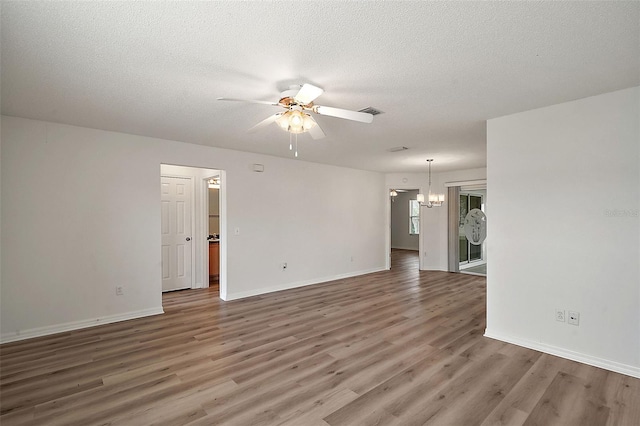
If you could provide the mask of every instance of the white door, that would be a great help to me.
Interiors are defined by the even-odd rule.
[[[168,177],[162,176],[161,182],[162,267],[162,292],[188,288],[192,288],[191,270],[192,258],[191,225],[191,211],[192,181],[188,178]]]

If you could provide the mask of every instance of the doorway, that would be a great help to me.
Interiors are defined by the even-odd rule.
[[[448,256],[449,271],[487,276],[486,226],[486,209],[487,199],[486,180],[479,181],[457,182],[445,184],[449,190],[448,226],[449,244]]]
[[[476,272],[482,270],[482,268],[478,269],[478,265],[485,265],[485,275],[486,273],[486,261],[484,253],[484,241],[480,241],[479,236],[470,238],[466,235],[465,226],[469,212],[475,209],[485,212],[484,202],[486,191],[482,189],[469,192],[465,190],[461,190],[459,197],[459,209],[460,213],[459,218],[458,234],[459,242],[459,262],[461,271],[469,269],[476,268]]]
[[[221,177],[220,173],[216,174],[206,178],[207,192],[208,220],[208,235],[207,239],[208,243],[208,258],[209,262],[208,267],[208,271],[209,289],[213,291],[219,291],[220,263],[220,192]]]
[[[390,268],[392,269],[397,266],[406,267],[413,264],[419,271],[420,229],[420,206],[417,200],[418,189],[390,189],[390,196]]]
[[[222,179],[224,171],[213,169],[161,164],[161,236],[162,292],[209,288],[210,239],[209,224],[209,179],[217,175],[219,188],[218,197],[218,232],[216,232],[218,247],[218,283],[220,291],[215,295],[223,298],[226,294],[226,278],[225,274],[226,248],[223,237],[226,221],[224,217],[226,211],[224,199],[225,195]]]

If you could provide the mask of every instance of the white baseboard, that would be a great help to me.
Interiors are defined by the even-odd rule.
[[[280,291],[316,284],[363,275],[388,270],[383,267],[349,273],[308,280],[283,284],[275,286],[259,288],[257,289],[241,292],[227,293],[226,301],[234,300]]]
[[[486,337],[517,345],[574,361],[608,370],[640,379],[640,367],[625,364],[573,351],[567,349],[529,340],[506,335],[499,333],[493,332],[486,328],[484,335]]]
[[[100,325],[149,316],[163,314],[164,312],[162,307],[157,307],[143,310],[114,315],[54,325],[42,327],[2,334],[0,337],[0,344],[23,340],[38,337],[74,330],[82,329]]]
[[[413,247],[407,247],[394,246],[390,247],[393,249],[397,249],[413,251],[417,251],[420,249]]]

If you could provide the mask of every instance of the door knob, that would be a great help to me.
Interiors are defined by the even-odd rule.
[[[190,241],[192,239],[190,237],[186,237],[186,241]]]

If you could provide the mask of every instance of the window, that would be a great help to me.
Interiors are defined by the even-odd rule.
[[[420,230],[419,216],[420,210],[420,205],[417,200],[409,200],[409,234],[414,235],[419,234]]]

